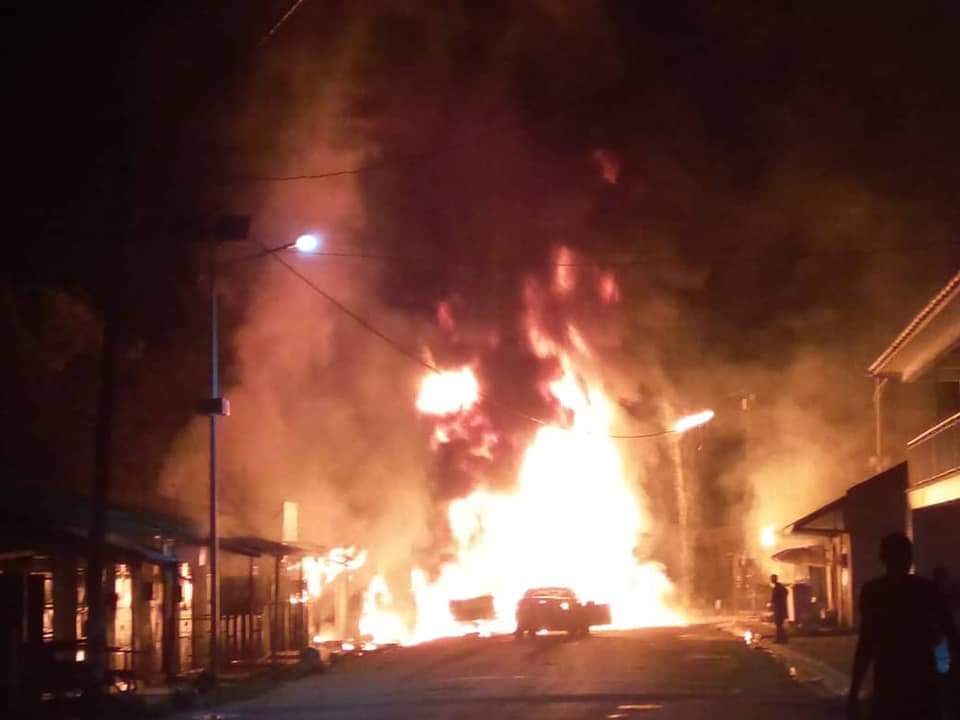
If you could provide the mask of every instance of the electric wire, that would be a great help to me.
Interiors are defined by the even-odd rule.
[[[288,9],[261,39],[256,46],[258,48],[264,45],[296,11],[303,4],[304,0],[295,0]]]
[[[444,370],[425,360],[421,356],[376,327],[369,321],[329,293],[277,253],[262,245],[264,255],[268,255],[306,286],[356,323],[360,327],[380,340],[404,357],[425,369],[436,374],[441,374]],[[478,393],[479,397],[492,406],[504,409],[530,422],[543,427],[552,426],[552,423],[536,417],[514,407],[495,400],[485,393]],[[626,434],[604,434],[604,436],[613,439],[643,439],[660,437],[677,433],[672,428],[648,433]]]
[[[419,355],[377,328],[370,322],[330,294],[276,253],[264,247],[266,253],[309,288],[351,319],[359,326],[385,343],[403,356],[420,366],[436,374],[440,374],[444,371],[433,364],[426,361]],[[513,408],[508,408],[513,412],[534,423],[543,426],[549,425],[548,422]],[[481,397],[492,404],[506,407],[481,393]]]
[[[661,71],[668,71],[683,64],[687,60],[707,52],[721,40],[731,38],[751,27],[771,21],[793,9],[793,3],[789,0],[775,4],[773,9],[756,13],[730,26],[696,42],[684,50],[661,58],[658,64]],[[250,176],[242,179],[247,182],[286,182],[319,180],[360,175],[392,165],[399,165],[409,162],[410,158],[394,161],[376,161],[353,168],[313,173],[301,173],[285,175],[272,175]],[[265,43],[276,31],[296,10],[304,0],[296,0],[291,8],[269,32],[262,38],[257,47]],[[655,82],[649,82],[644,89],[650,92],[655,86]],[[433,147],[430,154],[435,154],[437,148]]]
[[[636,266],[672,265],[692,267],[715,263],[677,257],[657,256],[618,258],[586,258],[566,262],[546,260],[539,264],[551,267],[576,267],[624,268]],[[876,256],[888,254],[904,254],[956,247],[956,240],[927,243],[867,248],[807,248],[802,251],[803,258],[822,256],[833,257],[846,255],[857,256]],[[358,251],[317,251],[308,254],[312,257],[324,257],[338,259],[354,259],[403,263],[436,263],[436,256],[395,254]],[[479,258],[460,260],[444,258],[444,265],[472,267],[490,267],[503,268],[508,267],[510,263]],[[761,262],[766,256],[762,250],[733,257],[731,262]],[[275,248],[264,248],[264,252],[274,252],[290,247],[285,245]],[[732,247],[728,251],[737,249]]]

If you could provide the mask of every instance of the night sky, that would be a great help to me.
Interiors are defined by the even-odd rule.
[[[775,413],[803,409],[803,447],[833,445],[834,461],[825,471],[848,485],[865,473],[870,437],[870,386],[864,368],[960,263],[956,190],[960,181],[958,9],[954,3],[900,0],[886,3],[534,1],[459,3],[305,1],[270,37],[265,36],[292,3],[268,2],[22,4],[4,12],[8,33],[7,172],[10,197],[1,304],[4,463],[13,481],[81,486],[88,482],[103,287],[119,283],[123,309],[116,481],[121,488],[154,488],[171,445],[205,387],[204,223],[220,212],[251,212],[257,237],[268,243],[299,224],[295,214],[278,223],[269,209],[284,193],[311,223],[335,180],[276,181],[267,178],[370,166],[351,180],[364,223],[340,230],[337,248],[383,256],[372,292],[390,314],[431,323],[438,302],[454,298],[466,326],[512,334],[522,277],[548,272],[557,245],[571,247],[586,273],[613,270],[623,292],[613,332],[598,322],[595,340],[621,372],[634,372],[638,425],[658,422],[656,395],[668,386],[671,406],[721,405],[750,392]],[[522,353],[503,352],[488,361],[492,378],[537,374]],[[239,283],[227,312],[228,331],[244,325],[248,289]],[[434,344],[438,361],[459,359],[473,351],[461,341]],[[537,413],[536,400],[511,391],[512,400]],[[797,445],[770,443],[769,452],[794,452]],[[720,476],[729,471],[723,450],[715,458]]]

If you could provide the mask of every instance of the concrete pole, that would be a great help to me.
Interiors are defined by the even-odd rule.
[[[674,454],[675,476],[675,489],[677,505],[679,530],[680,575],[679,582],[682,600],[686,606],[690,604],[692,591],[692,558],[690,548],[689,525],[689,507],[683,458],[682,445],[683,433],[677,433],[672,436],[672,443]]]
[[[273,590],[273,604],[272,613],[273,625],[271,633],[271,654],[275,657],[277,652],[281,647],[281,642],[280,587],[280,573],[281,555],[275,557],[274,569]]]
[[[215,674],[219,672],[220,664],[219,648],[220,638],[220,590],[218,496],[217,437],[217,411],[211,411],[209,418],[209,523],[210,535],[209,539],[210,591],[210,671]],[[215,260],[211,266],[211,399],[219,398],[219,352],[218,303],[216,279],[216,265]]]
[[[885,468],[885,463],[883,455],[884,446],[883,439],[883,430],[882,397],[888,378],[875,378],[875,386],[873,395],[875,435],[875,441],[874,470],[877,474]]]

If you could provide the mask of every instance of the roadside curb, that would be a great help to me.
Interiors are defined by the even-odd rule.
[[[808,687],[818,696],[829,698],[846,697],[850,686],[850,676],[819,660],[792,648],[787,644],[775,644],[761,638],[750,645],[768,654],[785,666],[789,674],[798,682]],[[750,629],[745,625],[736,622],[718,623],[719,628],[742,640],[746,631]]]

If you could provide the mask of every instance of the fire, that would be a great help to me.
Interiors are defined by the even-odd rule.
[[[546,323],[552,300],[566,298],[578,291],[570,252],[561,248],[552,277],[546,287],[529,278],[523,288],[525,337],[532,355],[556,372],[538,388],[555,412],[539,426],[523,453],[515,481],[509,489],[487,483],[479,471],[472,493],[448,503],[447,519],[452,539],[449,561],[432,574],[414,567],[408,588],[395,588],[413,596],[415,614],[401,613],[383,576],[375,574],[364,595],[360,634],[378,644],[393,642],[407,644],[472,632],[513,632],[517,602],[528,589],[540,586],[569,586],[582,602],[608,603],[614,628],[683,624],[683,617],[671,607],[673,587],[659,563],[638,562],[636,548],[649,528],[637,485],[625,470],[621,449],[611,435],[615,409],[598,378],[577,364],[597,362],[583,333],[572,323]],[[429,373],[422,377],[415,403],[418,411],[434,420],[433,449],[464,439],[479,468],[493,459],[500,447],[498,435],[487,417],[474,364]],[[619,301],[619,288],[611,272],[599,276],[600,301],[608,303]],[[680,433],[711,420],[712,410],[679,420],[673,430]],[[472,622],[467,612],[455,620],[450,602],[459,601],[457,608],[489,606],[494,607]]]
[[[423,414],[441,416],[454,415],[472,407],[479,398],[479,385],[473,372],[468,366],[460,369],[429,374],[423,378],[417,400],[417,407]]]
[[[678,624],[683,620],[667,603],[673,587],[657,563],[638,563],[633,552],[646,526],[639,499],[626,479],[618,448],[609,436],[614,406],[602,391],[577,376],[570,360],[562,357],[562,373],[544,388],[571,419],[569,426],[543,425],[525,451],[515,487],[505,492],[482,487],[449,505],[448,520],[455,544],[455,560],[446,565],[434,580],[417,568],[411,575],[411,588],[416,604],[416,620],[407,627],[394,609],[383,577],[377,575],[365,594],[361,633],[373,636],[376,642],[416,642],[468,632],[511,632],[515,625],[515,607],[523,592],[535,586],[561,585],[571,587],[582,601],[609,603],[616,628]],[[493,594],[496,619],[465,626],[453,620],[449,601],[487,595]],[[441,400],[433,394],[438,386],[427,383],[428,378],[464,377],[463,371],[425,377],[417,407],[454,408],[454,399]],[[462,397],[453,382],[443,384],[457,398]],[[430,392],[429,403],[422,397]]]
[[[603,273],[600,278],[598,288],[601,299],[607,304],[619,302],[621,298],[620,289],[615,277],[612,273]]]
[[[516,487],[506,494],[481,488],[450,505],[448,519],[456,542],[457,560],[444,568],[439,578],[430,584],[421,579],[414,583],[418,609],[415,636],[421,640],[457,632],[446,606],[450,600],[493,593],[497,616],[489,630],[510,632],[514,627],[515,604],[526,590],[534,586],[563,585],[571,587],[581,599],[610,604],[614,625],[622,627],[679,623],[680,617],[664,605],[671,585],[657,565],[637,563],[633,551],[645,526],[637,497],[625,481],[618,449],[609,435],[613,406],[599,389],[586,386],[567,363],[562,376],[549,384],[549,393],[574,417],[570,427],[546,426],[539,429],[524,455]]]
[[[776,544],[776,533],[775,526],[769,525],[762,528],[760,535],[761,546],[768,549],[774,547]]]
[[[288,565],[287,570],[301,570],[304,583],[300,591],[290,595],[289,602],[293,604],[303,603],[321,597],[327,588],[333,584],[336,579],[344,573],[359,569],[365,564],[367,555],[365,550],[349,547],[334,547],[324,555],[302,557],[299,563]]]
[[[369,584],[364,594],[363,603],[363,610],[359,625],[360,637],[368,636],[375,639],[376,643],[399,643],[404,641],[409,635],[408,627],[402,615],[393,609],[393,597],[382,575],[376,575]]]
[[[576,286],[576,276],[573,253],[567,247],[561,247],[556,253],[556,264],[554,272],[553,288],[556,293],[561,294],[567,294],[573,291]]]

